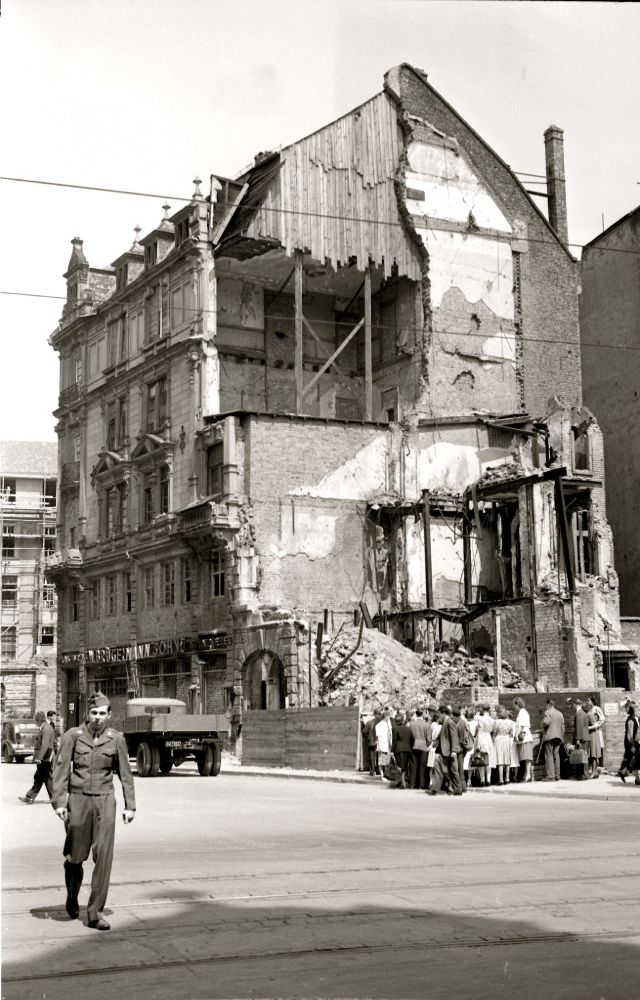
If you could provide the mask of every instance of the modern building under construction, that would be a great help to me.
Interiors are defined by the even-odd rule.
[[[3,718],[32,717],[36,711],[56,708],[56,588],[44,578],[45,558],[55,551],[57,487],[57,445],[51,442],[3,441],[0,445],[1,593],[1,624],[0,647]]]

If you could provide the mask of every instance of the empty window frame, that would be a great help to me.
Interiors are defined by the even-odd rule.
[[[2,655],[5,660],[15,660],[17,651],[17,631],[15,626],[10,626],[2,629]]]
[[[4,525],[2,531],[2,558],[15,558],[15,526],[11,525]]]
[[[56,605],[55,596],[55,587],[51,584],[45,584],[43,588],[43,607],[48,610],[54,610]]]
[[[55,627],[53,626],[43,625],[41,632],[41,640],[40,638],[41,645],[54,645],[55,641]]]
[[[45,554],[51,554],[55,551],[56,543],[56,530],[55,526],[45,526],[44,531],[44,550]]]
[[[576,472],[589,472],[591,469],[591,456],[589,435],[587,428],[577,427],[572,428],[573,442],[573,470]]]

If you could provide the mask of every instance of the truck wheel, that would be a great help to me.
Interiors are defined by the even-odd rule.
[[[13,751],[10,744],[6,743],[2,745],[2,763],[10,763],[14,761],[14,757]]]
[[[173,765],[172,751],[164,749],[160,755],[160,773],[165,776],[171,772]]]
[[[214,749],[210,746],[206,746],[203,751],[198,753],[196,759],[198,769],[200,776],[210,776],[213,770],[215,761]]]
[[[211,776],[218,776],[220,772],[221,766],[221,749],[219,745],[216,745],[212,748],[214,752],[214,760],[213,767],[211,772]]]
[[[160,748],[156,746],[151,746],[151,757],[150,776],[155,777],[160,773],[160,769],[161,755]]]
[[[138,747],[136,757],[137,774],[141,777],[147,777],[151,774],[152,756],[151,746],[145,742],[141,742]]]

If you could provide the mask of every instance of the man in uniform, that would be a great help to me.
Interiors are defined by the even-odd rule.
[[[66,836],[63,850],[67,894],[66,909],[71,920],[79,916],[78,896],[83,877],[83,864],[93,847],[94,868],[87,911],[89,927],[109,931],[110,925],[102,915],[108,893],[114,846],[116,806],[113,784],[113,773],[118,774],[123,788],[125,808],[122,816],[125,823],[130,823],[135,817],[135,800],[134,785],[124,736],[109,725],[111,710],[108,698],[99,691],[90,697],[88,720],[83,726],[70,729],[62,737],[53,777],[52,803],[56,813],[65,822]]]
[[[51,772],[55,743],[55,734],[52,726],[43,712],[38,712],[35,718],[40,728],[34,744],[33,760],[36,766],[32,787],[20,800],[27,804],[33,804],[44,784],[50,799],[52,795],[52,777]]]

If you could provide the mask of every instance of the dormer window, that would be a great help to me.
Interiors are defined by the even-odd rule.
[[[175,245],[178,246],[189,237],[189,219],[187,218],[177,223],[175,227]]]
[[[127,265],[123,264],[116,269],[116,291],[119,291],[125,288],[127,284]]]
[[[157,262],[158,254],[158,247],[156,242],[148,244],[145,248],[145,268],[150,268]]]

